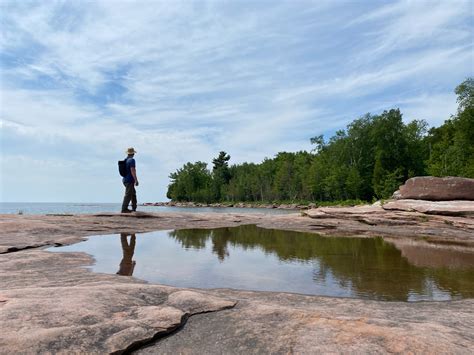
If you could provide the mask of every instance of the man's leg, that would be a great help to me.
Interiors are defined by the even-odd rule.
[[[129,183],[125,184],[124,182],[125,188],[125,193],[123,201],[122,206],[121,212],[125,212],[128,210],[128,206],[132,197],[132,193],[131,186],[133,189],[133,184]]]
[[[137,207],[137,201],[136,190],[134,184],[131,184],[132,186],[131,200],[132,204],[132,210],[135,211],[136,211]]]

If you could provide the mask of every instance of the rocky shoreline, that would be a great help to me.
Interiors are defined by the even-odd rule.
[[[173,207],[194,208],[198,207],[219,208],[244,208],[267,209],[274,209],[297,210],[313,208],[317,207],[316,203],[311,203],[306,205],[293,203],[291,204],[278,204],[256,203],[247,203],[243,202],[235,203],[210,203],[188,202],[182,202],[169,201],[165,202],[147,202],[140,205],[145,206],[154,206]]]
[[[454,203],[405,200],[397,200],[390,203],[351,207],[324,207],[282,215],[270,215],[262,213],[146,213],[126,214],[102,213],[90,215],[0,215],[0,321],[2,333],[0,353],[80,352],[95,353],[121,353],[136,350],[140,353],[274,353],[363,352],[429,352],[468,353],[474,346],[474,300],[410,303],[310,296],[282,293],[223,290],[188,289],[149,284],[132,277],[94,273],[85,268],[93,263],[92,258],[84,253],[50,253],[44,247],[76,243],[91,235],[116,234],[122,232],[138,233],[162,229],[211,228],[254,224],[261,227],[317,233],[323,235],[371,237],[380,236],[396,245],[412,262],[421,266],[436,262],[438,254],[455,250],[474,256],[474,201]],[[426,248],[426,255],[418,255],[414,246]]]

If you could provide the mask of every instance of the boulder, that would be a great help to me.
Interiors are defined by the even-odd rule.
[[[407,180],[404,185],[400,186],[399,190],[394,193],[393,198],[396,199],[411,199],[420,200],[439,201],[462,200],[474,200],[474,179],[458,177],[443,177],[443,178],[428,176],[422,177],[415,177]]]

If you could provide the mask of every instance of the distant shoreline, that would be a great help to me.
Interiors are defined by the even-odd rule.
[[[167,202],[148,202],[140,204],[142,206],[152,206],[173,207],[196,208],[194,207],[221,208],[245,208],[268,209],[279,209],[296,210],[307,209],[317,207],[317,205],[313,203],[309,204],[294,204],[262,203],[257,204],[255,203],[246,203],[242,202],[236,203],[212,203],[184,202],[178,202],[171,201]]]

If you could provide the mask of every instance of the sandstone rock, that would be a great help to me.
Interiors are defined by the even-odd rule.
[[[178,309],[191,313],[199,313],[212,311],[218,309],[224,309],[233,307],[235,304],[235,302],[230,302],[227,300],[212,296],[208,295],[201,294],[197,292],[186,290],[174,292],[168,296],[167,304]]]
[[[323,234],[392,236],[397,242],[420,238],[430,244],[441,243],[425,255],[415,254],[411,244],[405,245],[401,252],[421,265],[436,265],[439,258],[445,258],[450,248],[474,249],[474,218],[430,215],[376,206],[338,207],[304,211],[316,217],[318,213],[324,215],[323,219],[302,217],[298,214],[272,215],[258,214],[172,213],[148,214],[154,218],[145,218],[141,215],[106,214],[67,216],[0,215],[0,245],[7,253],[0,256],[0,353],[105,353],[123,350],[157,336],[165,335],[181,326],[193,314],[188,323],[179,331],[157,343],[158,348],[146,348],[152,353],[200,354],[213,353],[239,354],[246,353],[385,353],[389,352],[426,353],[436,351],[446,353],[468,353],[473,347],[474,304],[472,298],[459,301],[410,303],[368,301],[343,298],[318,297],[269,292],[253,292],[222,290],[186,290],[144,283],[134,278],[92,273],[83,267],[92,263],[92,258],[83,253],[51,253],[37,249],[9,252],[10,248],[26,248],[77,242],[87,235],[117,233],[121,231],[144,232],[154,230],[225,227],[241,224],[255,224],[267,228],[310,231]],[[456,261],[462,265],[472,266],[471,253]],[[203,319],[191,328],[194,319]],[[228,309],[237,301],[237,308]],[[220,312],[204,313],[213,310]]]
[[[323,218],[328,217],[328,218],[336,216],[360,214],[370,214],[384,212],[380,204],[375,204],[371,205],[362,205],[350,207],[321,207],[304,211],[303,213],[308,216],[314,218]]]
[[[311,210],[303,211],[302,214],[311,218],[329,218],[333,217],[329,214],[325,212],[318,209],[309,209]]]
[[[415,199],[437,201],[460,200],[474,200],[474,179],[457,177],[443,177],[443,178],[428,176],[423,177],[415,177],[407,180],[404,185],[400,186],[399,190],[395,192],[393,198],[396,199]]]
[[[429,302],[413,303],[391,302],[370,302],[342,298],[312,297],[303,295],[223,290],[218,292],[228,297],[239,299],[239,303],[235,309],[193,316],[181,331],[156,343],[155,345],[139,350],[137,354],[279,354],[343,354],[347,353],[362,354],[409,353],[445,353],[468,354],[474,343],[471,333],[472,329],[473,310],[469,308],[474,305],[473,300],[465,300],[461,302]]]
[[[394,192],[392,196],[392,199],[398,200],[396,199],[402,199],[402,196],[400,190],[398,190]],[[378,200],[377,202],[379,202]]]
[[[299,231],[307,231],[326,235],[349,236],[360,235],[383,236],[394,236],[410,238],[417,236],[424,236],[474,245],[474,218],[468,216],[430,215],[409,209],[409,210],[384,209],[380,206],[365,206],[349,207],[324,207],[285,214],[241,213],[214,213],[178,212],[129,214],[107,213],[88,215],[61,216],[15,215],[0,215],[0,254],[14,252],[25,249],[39,248],[44,246],[65,245],[81,241],[85,237],[91,235],[120,233],[120,232],[143,233],[148,231],[191,228],[217,228],[248,224],[254,224],[266,228]]]
[[[469,216],[474,215],[474,201],[432,201],[408,199],[391,201],[384,204],[382,209],[389,210],[407,211],[410,212],[414,211],[428,214],[454,216]]]
[[[0,354],[53,353],[106,353],[121,352],[133,346],[150,340],[156,335],[169,333],[184,324],[188,316],[197,313],[210,312],[233,307],[236,303],[217,296],[208,296],[195,291],[188,291],[167,286],[149,285],[132,278],[125,278],[115,275],[97,274],[89,272],[79,266],[93,262],[91,258],[82,253],[52,253],[41,250],[34,250],[4,255],[0,264],[0,282],[2,290],[0,297],[0,327],[2,334],[0,345]]]

